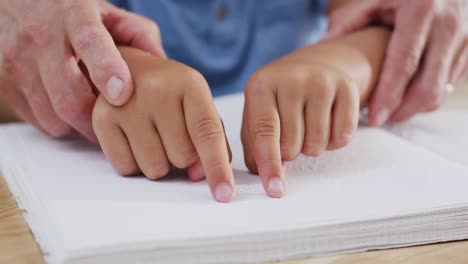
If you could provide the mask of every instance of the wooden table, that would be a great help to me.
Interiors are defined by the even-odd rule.
[[[456,242],[389,250],[375,251],[330,257],[314,258],[284,262],[284,264],[325,264],[370,263],[410,263],[414,264],[421,263],[468,263],[468,241],[463,242]],[[22,216],[22,212],[17,206],[2,177],[0,175],[0,263],[17,264],[40,264],[44,263],[41,252]],[[468,110],[468,84],[466,84],[450,97],[445,107],[452,108],[462,108]]]

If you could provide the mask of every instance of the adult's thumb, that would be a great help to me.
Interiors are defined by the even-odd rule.
[[[66,27],[67,35],[74,51],[84,64],[89,72],[90,79],[94,85],[105,97],[109,103],[118,106],[125,104],[129,99],[133,92],[133,84],[128,66],[122,57],[112,37],[103,24],[97,11],[94,5],[90,5],[88,1],[82,1],[75,3],[73,12],[70,12],[66,21]]]

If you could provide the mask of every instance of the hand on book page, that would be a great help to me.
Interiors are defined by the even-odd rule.
[[[283,162],[295,160],[301,153],[307,156],[318,156],[327,150],[335,150],[345,147],[352,139],[358,125],[359,109],[366,105],[367,98],[373,89],[391,32],[384,28],[371,27],[365,30],[351,34],[341,38],[325,40],[298,50],[262,67],[249,78],[245,90],[245,102],[243,123],[241,135],[246,164],[250,171],[260,176],[264,188],[269,196],[277,198],[284,196],[284,179]]]
[[[301,153],[308,156],[318,156],[327,150],[335,150],[346,146],[352,139],[358,124],[360,103],[359,88],[357,84],[345,74],[335,69],[325,70],[328,66],[319,63],[309,65],[288,58],[270,64],[255,74],[246,86],[243,124],[241,132],[246,164],[250,171],[259,175],[265,190],[269,196],[277,198],[284,196],[284,179],[283,162],[295,160]],[[295,80],[287,83],[283,80]]]
[[[93,113],[93,126],[102,148],[106,156],[118,173],[125,176],[143,174],[150,179],[157,180],[168,175],[171,165],[181,169],[187,169],[189,178],[194,181],[202,180],[205,176],[213,196],[218,202],[228,202],[232,200],[234,195],[234,181],[230,164],[230,150],[225,137],[222,123],[214,105],[208,85],[202,75],[195,70],[189,67],[171,60],[156,57],[136,49],[121,47],[121,52],[130,67],[134,84],[134,93],[127,104],[117,107],[107,102],[102,94],[98,97]]]

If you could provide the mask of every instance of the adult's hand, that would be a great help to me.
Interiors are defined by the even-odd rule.
[[[462,0],[348,0],[346,4],[331,12],[329,26],[328,37],[333,37],[351,32],[376,22],[394,26],[394,32],[387,53],[380,79],[369,106],[369,119],[371,124],[380,126],[389,120],[394,121],[405,121],[417,113],[435,110],[441,105],[446,94],[445,87],[450,83],[456,83],[465,77],[468,72],[468,1]]]
[[[110,103],[117,106],[125,103],[131,97],[133,90],[131,77],[128,67],[116,47],[116,43],[132,46],[160,56],[164,56],[158,27],[154,22],[118,8],[102,0],[16,0],[16,1],[0,1],[0,95],[16,112],[22,118],[48,134],[57,137],[68,135],[77,131],[89,139],[95,140],[91,119],[93,106],[96,99],[92,86],[96,87]],[[78,65],[79,59],[85,65],[92,83],[90,83]]]

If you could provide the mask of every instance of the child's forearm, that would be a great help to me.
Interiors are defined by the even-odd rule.
[[[391,33],[389,29],[382,27],[375,26],[341,37],[334,39],[325,40],[318,44],[324,48],[328,45],[335,45],[338,47],[332,51],[337,58],[340,58],[341,63],[339,65],[340,69],[347,73],[359,86],[361,93],[361,105],[365,105],[370,94],[376,85],[378,78],[380,74]]]

